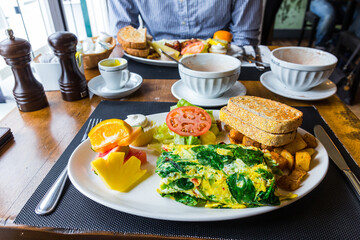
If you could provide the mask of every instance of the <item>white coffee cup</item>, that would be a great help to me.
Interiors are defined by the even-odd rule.
[[[107,89],[112,90],[118,90],[124,87],[129,80],[130,78],[130,73],[127,68],[128,66],[127,60],[123,58],[110,58],[102,60],[98,63],[98,67],[101,74],[105,82],[106,86]]]

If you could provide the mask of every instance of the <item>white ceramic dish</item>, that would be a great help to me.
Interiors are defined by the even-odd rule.
[[[326,81],[336,66],[337,58],[330,53],[313,48],[301,47],[283,47],[275,49],[271,53],[271,58],[270,67],[275,76],[289,89],[296,91],[306,91]]]
[[[198,106],[207,107],[212,107],[223,106],[227,104],[230,97],[238,96],[242,96],[246,94],[246,89],[244,85],[238,81],[234,84],[234,86],[219,97],[210,99],[206,98],[202,98],[198,96],[194,93],[189,95],[189,91],[192,91],[187,88],[182,80],[179,80],[172,85],[171,91],[174,96],[178,99],[185,99],[191,103]]]
[[[143,58],[130,55],[124,51],[124,55],[133,60],[141,63],[158,66],[171,67],[177,67],[178,64],[177,63],[170,60],[166,60],[150,59]],[[230,45],[230,47],[227,54],[228,55],[232,56],[238,54],[238,53],[241,49],[238,46],[234,45]],[[167,42],[171,42],[175,40],[170,40]]]
[[[98,203],[113,209],[139,216],[157,219],[180,221],[214,221],[227,220],[247,217],[261,214],[279,209],[296,201],[308,194],[320,183],[327,173],[329,159],[326,151],[319,141],[316,150],[317,153],[311,163],[311,169],[299,189],[293,192],[299,196],[291,201],[284,201],[278,206],[270,206],[254,208],[238,209],[214,209],[190,207],[167,198],[162,198],[156,191],[160,181],[160,177],[154,173],[157,156],[143,147],[147,154],[148,163],[144,166],[152,175],[139,184],[128,193],[122,193],[107,189],[99,177],[92,172],[90,162],[96,158],[96,153],[91,150],[89,140],[86,140],[76,148],[69,159],[68,168],[69,177],[73,185],[84,195]],[[164,123],[167,113],[161,113],[148,116],[150,120],[152,120],[159,124]],[[219,116],[219,111],[214,111],[214,116],[217,120]],[[299,133],[303,134],[307,131],[299,128]]]
[[[179,65],[179,73],[186,86],[198,95],[204,98],[216,98],[220,96],[232,87],[237,81],[240,74],[241,65],[241,61],[238,59],[227,55],[210,53],[204,53],[200,54],[193,54],[182,58],[180,62],[189,67],[188,69],[182,65]]]
[[[269,90],[274,93],[288,98],[299,100],[321,100],[330,97],[336,93],[337,89],[336,85],[332,81],[328,80],[317,86],[307,91],[303,91],[299,92],[289,89],[277,79],[277,77],[270,71],[262,74],[260,78],[260,82]]]
[[[143,78],[139,75],[135,73],[130,73],[130,80],[126,83],[125,87],[118,90],[110,90],[106,88],[105,82],[103,79],[101,75],[95,77],[88,82],[88,87],[90,91],[97,95],[105,98],[112,99],[122,98],[127,96],[138,90],[141,86],[143,82]]]

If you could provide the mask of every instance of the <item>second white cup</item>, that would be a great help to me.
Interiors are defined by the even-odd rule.
[[[106,86],[109,90],[118,90],[124,87],[129,80],[130,78],[130,73],[127,68],[128,67],[128,63],[126,59],[122,58],[110,58],[102,60],[98,63],[98,67],[101,74],[105,82]]]

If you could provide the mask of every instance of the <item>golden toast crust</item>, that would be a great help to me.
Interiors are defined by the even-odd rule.
[[[147,30],[145,29],[139,29],[141,30],[136,29],[129,25],[125,27],[120,29],[117,34],[117,39],[118,41],[123,47],[135,49],[143,49],[147,48],[147,40],[146,36]]]
[[[287,105],[271,100],[253,96],[238,96],[230,98],[228,103],[227,108],[230,112],[244,121],[250,123],[257,128],[267,132],[274,133],[283,133],[292,132],[296,130],[302,123],[302,119],[303,113],[300,111]]]
[[[223,107],[220,111],[220,120],[224,123],[228,125],[237,130],[248,137],[260,143],[264,144],[268,146],[273,146],[275,147],[282,146],[289,143],[295,139],[296,134],[296,130],[291,132],[283,133],[271,133],[258,128],[246,121],[245,121],[229,111],[227,107]]]

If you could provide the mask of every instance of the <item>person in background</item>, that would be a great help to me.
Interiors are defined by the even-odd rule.
[[[329,41],[333,40],[332,37],[333,32],[336,22],[339,22],[339,19],[343,19],[346,8],[347,1],[333,0],[311,0],[310,7],[310,11],[317,15],[320,18],[317,26],[316,33],[315,47],[317,48],[324,49],[328,47]],[[356,32],[360,35],[360,17],[357,17],[358,13],[358,6],[354,14],[354,20],[350,27],[349,26],[349,31]]]
[[[146,1],[138,0],[109,0],[108,4],[109,12],[109,18],[112,34],[116,35],[119,29],[128,25],[138,28],[140,24],[138,16],[140,15],[148,32],[155,40],[166,39],[188,39],[195,38],[206,39],[212,37],[215,32],[219,30],[225,30],[230,31],[233,35],[233,44],[242,46],[245,45],[257,45],[259,40],[263,0],[228,0],[224,1],[214,0],[199,1],[187,0],[151,0]]]

